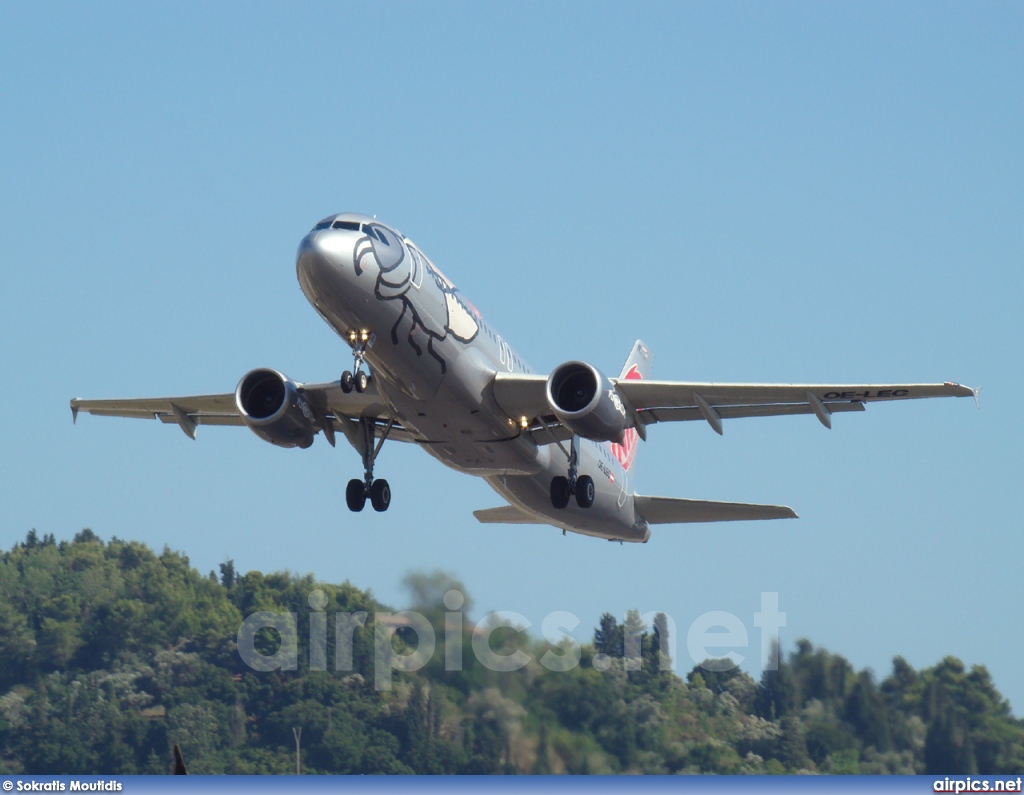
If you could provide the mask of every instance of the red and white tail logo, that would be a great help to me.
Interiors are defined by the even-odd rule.
[[[611,443],[611,452],[626,471],[630,469],[636,454],[639,441],[638,434],[634,428],[627,428],[624,433],[623,443]],[[635,363],[622,378],[629,380],[642,380],[642,375],[639,371],[638,367]]]

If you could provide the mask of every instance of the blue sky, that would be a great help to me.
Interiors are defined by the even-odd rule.
[[[32,527],[67,539],[81,528],[183,550],[202,572],[232,557],[239,569],[285,570],[356,584],[396,607],[407,601],[400,582],[407,572],[443,569],[464,580],[478,616],[489,610],[519,611],[537,627],[552,610],[574,612],[585,640],[602,612],[663,610],[684,630],[706,610],[732,611],[750,631],[749,668],[758,658],[753,617],[763,591],[776,591],[788,618],[783,643],[805,636],[884,676],[897,653],[922,668],[949,654],[987,665],[1019,715],[1024,708],[1021,396],[1024,198],[1024,7],[1012,3],[542,4],[39,4],[5,6],[0,27],[0,372],[0,408],[7,420],[0,451],[0,544],[7,549]],[[389,513],[353,516],[344,508],[344,483],[360,470],[355,451],[318,442],[308,451],[276,449],[242,429],[205,428],[193,444],[172,425],[86,417],[72,427],[67,399],[228,392],[249,368],[270,365],[304,382],[336,378],[351,355],[302,298],[294,273],[295,245],[317,219],[344,210],[374,213],[412,237],[537,370],[580,357],[614,374],[638,336],[655,351],[655,377],[692,380],[841,383],[958,381],[984,387],[980,413],[969,400],[907,402],[836,418],[830,433],[809,417],[730,421],[722,438],[696,422],[653,428],[637,459],[638,489],[649,494],[791,504],[800,521],[657,528],[649,545],[621,546],[538,527],[480,526],[470,511],[501,504],[484,483],[444,469],[419,450],[389,443],[377,464],[395,492]],[[678,667],[692,667],[680,637]]]

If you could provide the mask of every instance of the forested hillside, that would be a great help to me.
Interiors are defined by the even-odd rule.
[[[445,670],[443,594],[459,584],[441,575],[411,575],[412,606],[436,627],[439,647],[429,663],[416,672],[394,674],[390,690],[375,688],[374,612],[391,610],[349,583],[334,585],[284,573],[238,575],[230,562],[204,577],[177,551],[155,553],[140,543],[113,539],[106,544],[86,529],[68,543],[33,533],[0,558],[0,773],[166,773],[173,742],[181,745],[191,773],[294,773],[298,729],[303,773],[782,773],[1017,773],[1024,772],[1024,723],[1014,717],[984,667],[966,668],[951,656],[930,668],[916,671],[900,657],[880,682],[870,671],[856,671],[844,658],[803,641],[759,682],[739,670],[717,671],[699,667],[680,679],[665,665],[666,627],[660,623],[641,634],[640,670],[625,670],[622,647],[635,613],[621,623],[607,614],[571,671],[552,671],[537,662],[550,647],[507,628],[494,632],[490,645],[503,653],[523,649],[533,660],[519,671],[495,672],[477,662],[468,620],[455,635],[464,670]],[[298,614],[298,670],[253,671],[235,649],[242,619],[258,611]],[[336,671],[333,619],[328,670],[310,670],[310,594],[325,593],[324,614],[367,612],[366,626],[353,625],[351,670]],[[265,628],[256,635],[256,647],[268,654],[279,646],[278,636]],[[415,641],[398,630],[393,649]]]

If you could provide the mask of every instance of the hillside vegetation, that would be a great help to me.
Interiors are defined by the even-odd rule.
[[[444,593],[461,585],[441,574],[409,576],[414,608],[436,627],[438,651],[418,672],[394,672],[390,689],[376,688],[374,612],[391,610],[351,584],[332,585],[286,573],[237,575],[230,561],[204,577],[177,551],[155,553],[140,543],[113,539],[107,544],[85,529],[69,543],[31,534],[0,557],[0,773],[166,773],[173,742],[181,745],[191,773],[294,773],[296,733],[299,728],[303,773],[938,773],[1019,773],[1024,771],[1024,724],[1014,717],[985,669],[948,657],[929,669],[915,670],[898,656],[883,680],[804,640],[758,682],[742,671],[697,667],[683,679],[668,670],[664,621],[643,629],[635,612],[622,623],[606,614],[575,668],[554,672],[538,662],[546,652],[565,653],[507,627],[493,632],[490,646],[504,655],[521,648],[533,661],[516,671],[496,672],[479,663],[472,649],[472,629],[466,620],[447,653],[462,652],[462,670],[445,670]],[[259,611],[297,614],[297,670],[255,671],[242,661],[235,644],[243,619]],[[327,670],[310,670],[310,594],[325,594],[330,644]],[[366,626],[353,625],[350,669],[337,672],[333,615],[366,611]],[[622,648],[631,628],[640,631],[640,670],[626,670]],[[264,628],[255,634],[255,649],[271,655],[285,636]],[[416,638],[399,628],[389,642],[396,653],[410,652]]]

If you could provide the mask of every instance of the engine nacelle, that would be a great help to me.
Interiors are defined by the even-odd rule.
[[[625,429],[629,426],[626,410],[613,385],[598,369],[584,362],[572,361],[563,364],[554,369],[547,380],[546,397],[555,416],[569,429],[579,436],[596,441],[610,441],[622,443]]]
[[[235,394],[236,404],[245,424],[262,439],[276,445],[288,448],[295,447],[306,448],[310,446],[318,429],[316,417],[307,399],[293,382],[274,369],[262,368],[250,371],[240,380]]]

